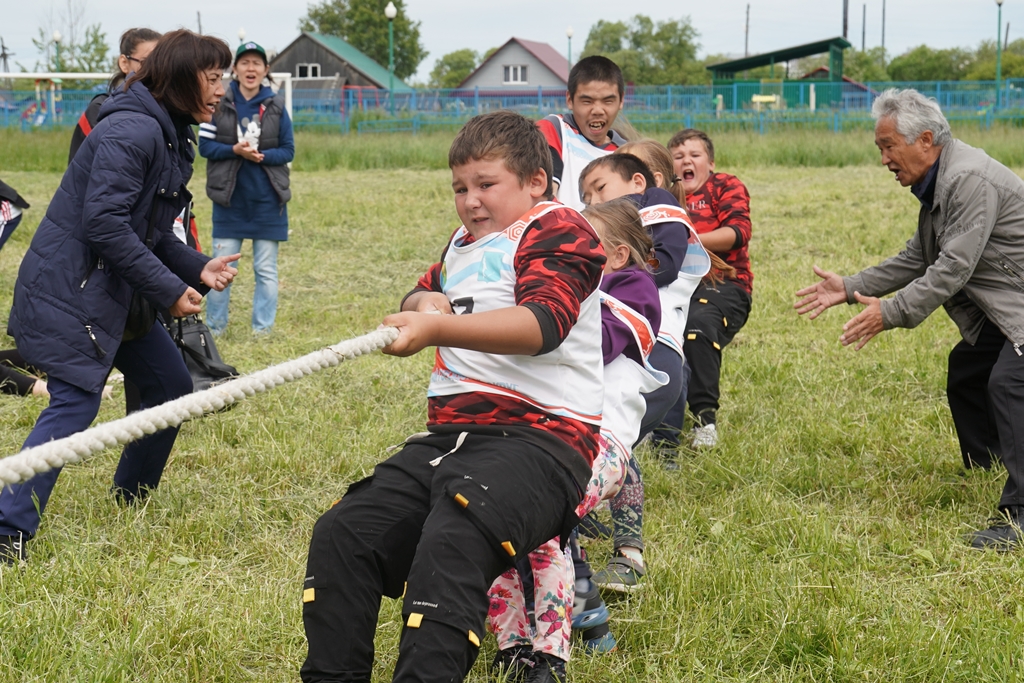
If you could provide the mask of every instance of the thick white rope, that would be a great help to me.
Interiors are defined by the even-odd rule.
[[[129,443],[144,436],[220,410],[227,406],[285,383],[339,364],[343,360],[367,354],[388,345],[398,337],[398,330],[389,326],[325,348],[296,359],[187,395],[152,408],[136,412],[115,421],[104,423],[67,437],[30,448],[0,460],[0,485],[22,483],[37,474],[83,460],[106,449]]]

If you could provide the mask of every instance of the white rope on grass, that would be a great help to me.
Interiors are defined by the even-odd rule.
[[[67,437],[24,450],[0,460],[0,484],[5,485],[21,483],[40,473],[80,461],[106,449],[129,443],[144,436],[220,410],[238,401],[308,375],[387,346],[397,338],[398,332],[394,327],[383,327],[374,331],[249,375],[240,377],[199,392],[186,395],[152,408],[136,412],[115,421],[104,423]]]

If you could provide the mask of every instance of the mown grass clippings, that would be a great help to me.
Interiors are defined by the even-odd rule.
[[[644,448],[638,451],[647,486],[647,586],[632,595],[609,599],[619,651],[599,658],[577,653],[569,668],[573,681],[767,681],[1010,681],[1024,679],[1024,662],[1014,645],[1024,637],[1024,555],[971,552],[962,537],[992,513],[1005,477],[1002,471],[964,473],[944,394],[946,357],[959,335],[941,311],[914,330],[885,332],[859,353],[839,345],[838,334],[857,307],[834,309],[812,323],[795,315],[792,292],[813,280],[811,264],[849,273],[897,252],[916,227],[917,201],[877,167],[812,168],[728,165],[729,146],[720,146],[721,169],[739,174],[752,193],[754,302],[750,321],[725,353],[719,448],[682,455],[680,472],[665,472]],[[161,486],[143,506],[121,509],[107,494],[117,455],[111,450],[63,472],[26,567],[0,570],[0,681],[295,681],[305,653],[300,599],[309,532],[319,514],[425,420],[424,390],[433,357],[424,353],[406,360],[371,355],[274,390],[183,428]],[[280,252],[281,293],[277,328],[269,339],[251,336],[251,253],[247,244],[232,301],[230,326],[218,343],[225,360],[249,372],[372,329],[435,259],[456,223],[446,171],[297,172],[293,174],[292,235]],[[15,272],[60,174],[22,171],[3,173],[34,205],[0,256],[0,299],[10,302]],[[0,398],[0,450],[16,452],[45,404],[38,399]],[[385,599],[381,612],[374,681],[390,680],[401,624],[400,603]],[[210,205],[199,190],[197,212],[203,243],[209,245]],[[470,681],[482,683],[495,646],[487,639]],[[120,388],[98,419],[111,420],[124,411]],[[590,541],[588,551],[597,566],[609,555],[609,544]]]

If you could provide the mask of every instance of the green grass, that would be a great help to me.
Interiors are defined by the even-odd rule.
[[[639,593],[610,603],[620,651],[604,657],[574,657],[571,679],[596,683],[627,681],[1023,681],[1024,556],[972,552],[962,534],[983,524],[998,499],[1004,473],[963,472],[944,393],[946,355],[959,336],[942,312],[914,330],[886,332],[859,353],[839,346],[840,328],[856,309],[836,309],[813,323],[795,316],[792,292],[812,279],[812,263],[847,273],[895,253],[915,228],[917,202],[879,167],[799,168],[728,166],[747,183],[753,197],[755,294],[751,321],[725,353],[720,449],[686,456],[682,472],[665,473],[641,451],[647,485],[649,584]],[[0,681],[294,681],[304,655],[300,598],[307,541],[317,515],[385,455],[385,447],[422,428],[430,353],[408,359],[368,356],[286,386],[184,427],[159,490],[141,508],[120,509],[107,494],[118,453],[109,451],[63,472],[25,569],[0,569]],[[254,340],[248,330],[253,281],[246,252],[221,350],[226,360],[249,372],[372,329],[438,254],[456,221],[445,171],[295,172],[291,239],[280,251],[281,289],[277,334]],[[24,192],[34,206],[0,257],[0,300],[9,301],[18,262],[60,177],[57,172],[4,172],[4,180]],[[16,452],[44,404],[38,400],[0,397],[0,453]],[[400,623],[398,603],[384,600],[375,681],[389,680]],[[123,408],[120,390],[103,407],[100,420],[117,418]],[[494,645],[488,640],[471,680],[481,682]],[[208,245],[210,208],[206,201],[196,211]],[[599,564],[611,548],[591,542],[590,555]]]
[[[736,130],[715,131],[710,131],[715,142],[718,164],[723,167],[775,166],[794,167],[839,167],[878,164],[880,158],[868,129],[836,133],[825,130],[796,129],[773,131],[764,135]],[[447,153],[454,132],[353,134],[305,132],[296,133],[297,154],[292,168],[297,171],[370,170],[404,169],[442,170],[447,168]],[[0,174],[21,171],[62,172],[66,169],[70,130],[34,130],[29,132],[0,128],[0,149],[4,150],[0,163]],[[1016,127],[998,125],[984,131],[973,125],[954,126],[954,133],[969,144],[983,148],[996,159],[1009,166],[1024,166],[1024,137]],[[676,129],[663,128],[640,132],[666,143]],[[197,159],[197,172],[201,173],[205,162]]]

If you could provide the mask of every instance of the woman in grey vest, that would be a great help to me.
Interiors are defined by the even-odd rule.
[[[270,79],[266,51],[253,41],[238,46],[233,67],[234,77],[212,121],[200,126],[199,153],[207,159],[207,194],[213,201],[213,247],[215,256],[239,253],[243,239],[252,239],[255,286],[251,328],[257,334],[270,332],[275,320],[278,294],[277,256],[279,243],[288,239],[287,203],[290,198],[288,163],[294,158],[294,142],[291,122],[284,105],[284,99],[263,82]],[[229,288],[207,299],[207,323],[214,335],[222,332],[228,324]]]

